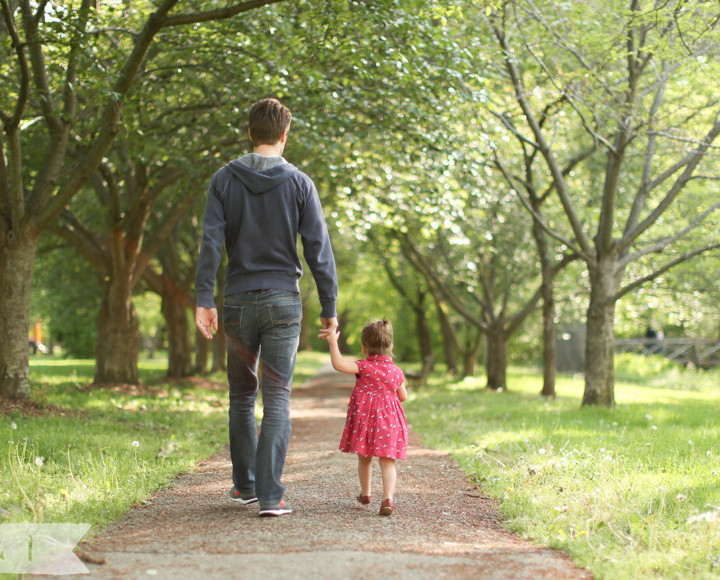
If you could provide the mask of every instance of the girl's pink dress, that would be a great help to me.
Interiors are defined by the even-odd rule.
[[[397,391],[405,379],[402,370],[393,364],[392,357],[374,354],[365,359],[356,361],[360,372],[356,376],[356,383],[349,402],[346,422],[340,444],[340,450],[347,453],[356,453],[364,456],[385,457],[396,459],[406,459],[408,432],[407,423],[402,406],[397,396]]]

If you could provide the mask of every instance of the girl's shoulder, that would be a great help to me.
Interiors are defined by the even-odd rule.
[[[360,372],[362,373],[368,367],[370,363],[367,359],[359,359],[355,361],[357,365]]]

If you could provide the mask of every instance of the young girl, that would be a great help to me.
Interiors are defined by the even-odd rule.
[[[396,483],[395,459],[406,459],[408,432],[406,420],[401,403],[407,399],[403,371],[392,363],[393,330],[389,321],[384,319],[367,323],[361,334],[362,349],[365,359],[352,362],[343,360],[338,347],[339,332],[322,331],[320,336],[329,342],[332,366],[338,371],[356,376],[356,383],[350,399],[345,427],[341,438],[340,451],[358,454],[358,473],[362,492],[356,498],[363,505],[371,504],[372,457],[378,457],[382,474],[383,496],[379,514],[387,516],[392,515],[394,509],[393,496]]]

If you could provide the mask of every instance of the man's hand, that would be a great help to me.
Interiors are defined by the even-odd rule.
[[[335,332],[338,326],[338,321],[336,316],[332,318],[321,318],[322,329],[317,337],[325,339],[328,334]]]
[[[205,338],[209,340],[213,338],[213,331],[217,332],[218,328],[218,314],[216,308],[209,308],[197,307],[195,320],[197,327]]]

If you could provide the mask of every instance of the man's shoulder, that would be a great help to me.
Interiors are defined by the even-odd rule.
[[[227,163],[216,170],[211,179],[212,182],[216,182],[225,180],[229,179],[231,174],[229,166],[231,164]]]
[[[313,180],[304,172],[295,166],[293,166],[294,170],[291,177],[295,182],[301,186],[308,187],[315,187]]]

